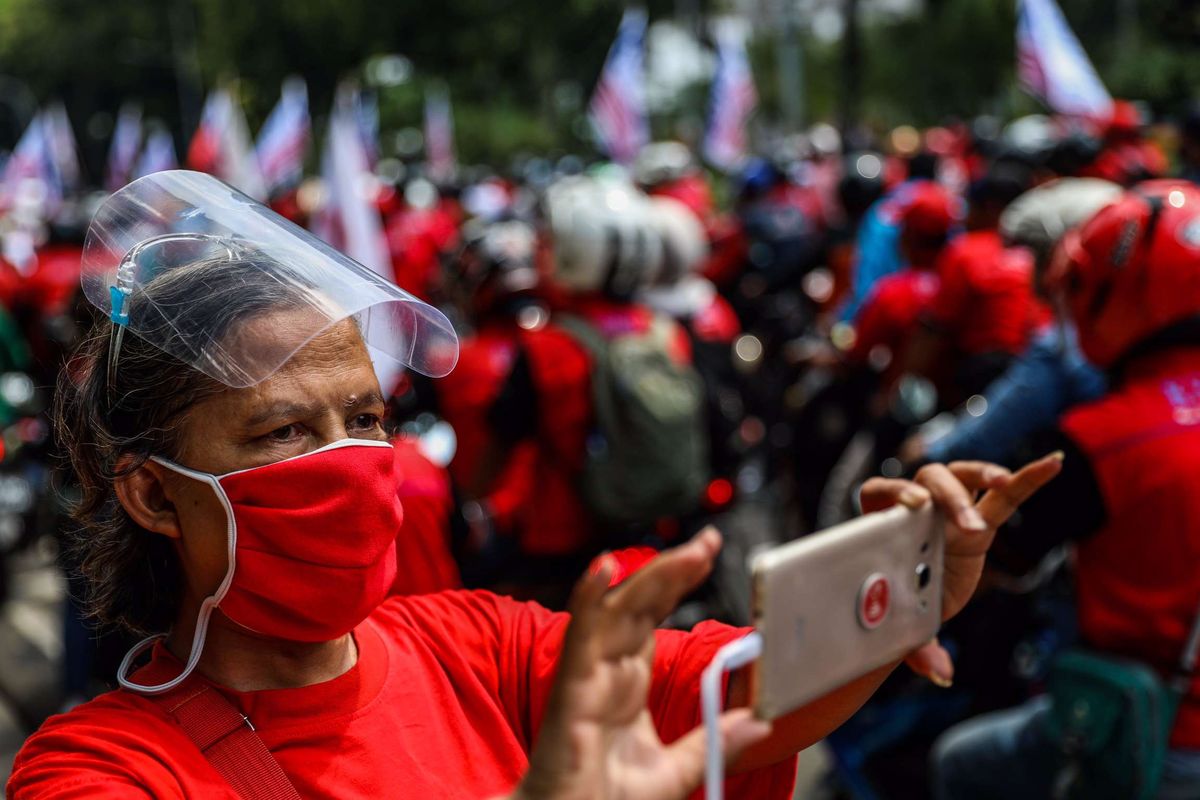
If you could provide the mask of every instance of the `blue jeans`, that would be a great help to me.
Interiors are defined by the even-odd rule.
[[[1045,731],[1045,722],[1050,710],[1050,697],[1040,696],[1012,709],[986,714],[959,724],[942,735],[935,744],[931,759],[931,778],[935,800],[1030,800],[1049,797],[1059,766],[1056,749]],[[1200,750],[1173,750],[1168,754],[1157,800],[1193,800],[1200,797]]]

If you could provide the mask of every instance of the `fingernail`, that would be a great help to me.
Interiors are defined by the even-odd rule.
[[[769,721],[752,718],[745,723],[745,731],[748,738],[759,739],[765,738],[772,733],[773,727]]]
[[[1009,471],[1001,467],[992,465],[985,468],[983,474],[983,478],[985,482],[990,483],[1010,476],[1012,474]]]
[[[944,689],[948,689],[952,687],[953,683],[952,679],[947,678],[931,672],[927,677],[933,683],[940,688]]]
[[[589,567],[588,573],[593,576],[598,575],[607,570],[612,561],[611,557],[607,552],[595,558]]]
[[[958,516],[959,524],[964,530],[975,531],[983,531],[987,530],[987,525],[985,521],[974,506],[967,506],[961,510]]]
[[[1061,450],[1057,450],[1048,455],[1048,457],[1055,460],[1060,462],[1064,461],[1065,457],[1065,452]]]
[[[928,491],[918,487],[906,487],[901,492],[898,499],[900,503],[911,508],[916,508],[921,506],[930,500],[930,495]]]

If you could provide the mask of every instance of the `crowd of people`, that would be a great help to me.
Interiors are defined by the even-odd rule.
[[[363,322],[370,303],[328,287],[371,283],[304,232],[316,192],[310,183],[270,199],[273,211],[299,224],[277,241],[212,199],[220,192],[189,172],[152,174],[109,198],[65,203],[53,220],[10,206],[0,267],[0,409],[6,474],[27,484],[25,503],[0,508],[0,552],[13,553],[43,535],[57,538],[70,592],[65,621],[64,710],[120,683],[124,687],[49,720],[19,754],[7,794],[13,798],[255,796],[239,782],[284,784],[282,796],[607,797],[593,787],[655,785],[644,797],[683,797],[699,783],[699,672],[750,620],[706,575],[720,559],[716,522],[735,538],[738,508],[752,502],[771,506],[780,543],[892,503],[937,502],[948,512],[947,623],[938,643],[908,659],[914,669],[873,673],[765,728],[742,713],[727,717],[731,797],[789,797],[798,750],[824,738],[834,756],[828,787],[861,798],[1200,797],[1200,682],[1193,674],[1200,619],[1199,509],[1190,486],[1200,449],[1200,114],[1183,119],[1171,149],[1133,103],[1117,102],[1106,119],[1029,118],[894,131],[882,139],[819,125],[718,182],[681,142],[652,143],[629,166],[536,158],[435,183],[414,170],[375,191],[396,284],[369,289],[407,309],[399,322]],[[139,216],[167,207],[212,221],[201,250],[172,241],[154,254]],[[148,273],[88,291],[88,268],[111,269],[150,258]],[[1134,674],[1151,710],[1105,689]],[[372,336],[382,324],[404,327],[406,348],[390,351]],[[746,704],[742,673],[727,688],[730,706]],[[669,617],[676,630],[650,630],[684,600],[691,612]],[[336,311],[306,299],[305,291],[337,297]],[[405,369],[380,370],[380,347]],[[211,720],[203,742],[188,714]],[[295,258],[321,264],[297,277]],[[131,650],[140,636],[169,636]]]

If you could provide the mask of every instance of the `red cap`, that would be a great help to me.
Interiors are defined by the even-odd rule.
[[[924,181],[915,185],[907,203],[900,215],[900,223],[905,230],[925,238],[933,239],[946,236],[957,219],[957,202],[949,192],[933,181]]]

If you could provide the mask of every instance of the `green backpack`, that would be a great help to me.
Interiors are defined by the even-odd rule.
[[[699,375],[692,366],[678,363],[669,356],[669,345],[677,330],[667,318],[655,317],[647,332],[624,334],[608,340],[584,319],[565,315],[556,322],[589,351],[592,358],[591,378],[596,433],[589,440],[581,481],[581,493],[590,510],[606,524],[625,526],[650,523],[659,518],[686,514],[697,507],[708,477],[708,449],[704,419],[704,389]]]
[[[1052,707],[1047,729],[1064,759],[1052,795],[1057,800],[1151,800],[1156,796],[1169,746],[1169,739],[1180,701],[1187,692],[1195,666],[1200,630],[1200,615],[1196,618],[1176,675],[1165,681],[1156,670],[1136,660],[1080,649],[1071,649],[1060,655],[1052,666],[1048,681]]]

